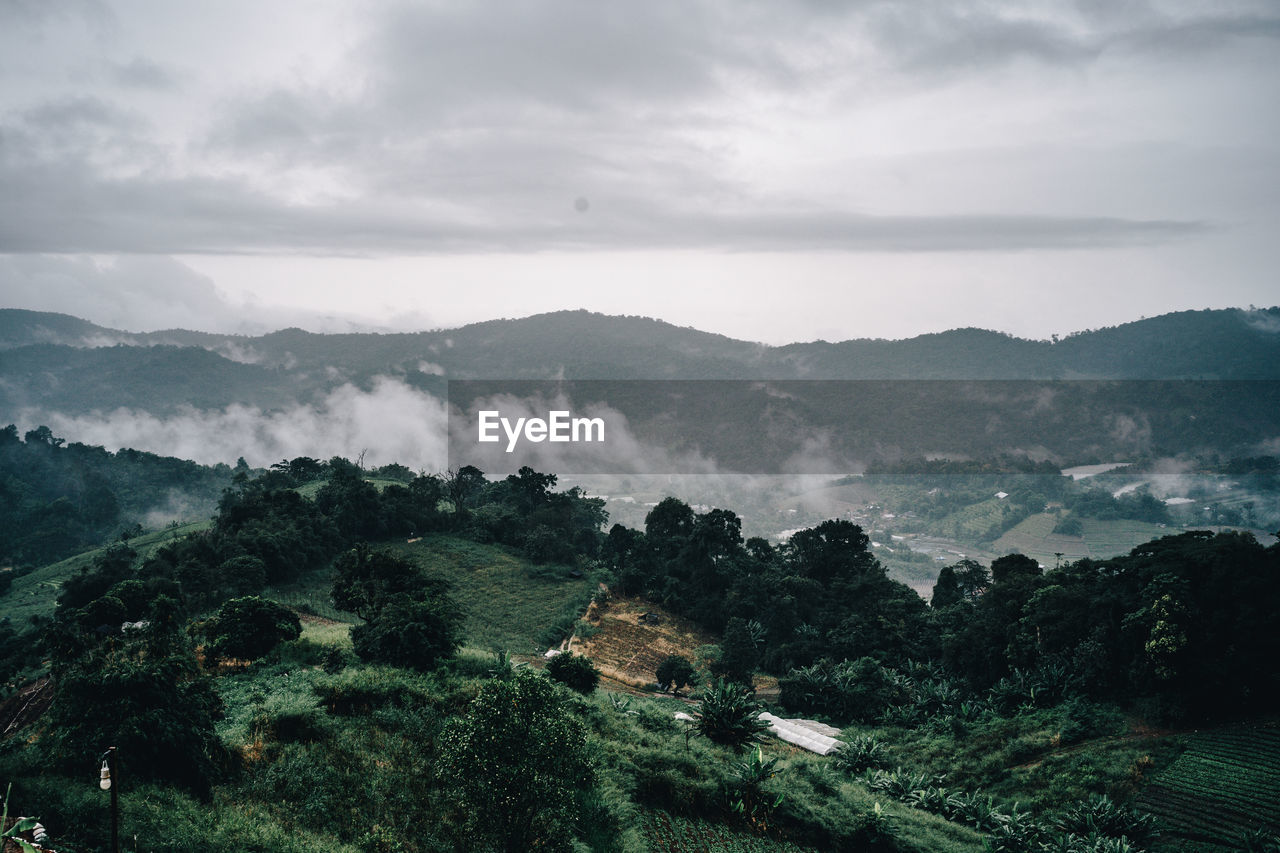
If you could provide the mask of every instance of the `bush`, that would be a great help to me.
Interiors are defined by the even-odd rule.
[[[445,791],[447,818],[466,849],[530,850],[568,851],[571,844],[576,799],[595,789],[596,781],[581,724],[568,713],[549,681],[522,670],[511,679],[488,681],[463,716],[451,721],[440,738],[440,759],[436,766]]]
[[[831,757],[834,766],[850,774],[859,773],[870,768],[882,768],[887,760],[887,751],[874,735],[857,735],[837,748]]]
[[[574,690],[585,695],[595,691],[599,678],[599,673],[595,668],[589,658],[565,652],[551,658],[546,667],[548,675],[554,680],[564,684]]]
[[[1112,838],[1126,838],[1138,844],[1145,843],[1159,834],[1154,817],[1120,806],[1105,795],[1094,795],[1086,802],[1075,806],[1058,819],[1058,828],[1065,833],[1080,835],[1096,834]]]

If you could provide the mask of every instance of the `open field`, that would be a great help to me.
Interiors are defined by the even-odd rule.
[[[588,656],[605,677],[626,686],[641,689],[654,682],[657,666],[669,655],[681,655],[696,663],[698,649],[716,642],[716,638],[688,621],[672,615],[641,599],[613,598],[605,609],[599,611],[591,636],[575,636],[571,641],[571,651]],[[648,612],[659,621],[655,624],[648,624],[641,619]]]

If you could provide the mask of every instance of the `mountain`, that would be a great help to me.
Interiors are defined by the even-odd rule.
[[[172,330],[140,334],[105,328],[66,315],[0,309],[0,410],[38,418],[51,411],[75,417],[126,409],[156,415],[241,406],[267,413],[320,405],[346,386],[368,393],[385,377],[440,398],[452,379],[771,380],[863,380],[861,385],[689,386],[676,395],[662,390],[653,400],[631,399],[626,415],[649,440],[687,450],[730,449],[737,470],[763,456],[781,464],[817,438],[846,459],[891,458],[914,454],[997,452],[1009,448],[1073,459],[1212,448],[1247,448],[1280,434],[1280,385],[1256,380],[1280,380],[1280,308],[1180,312],[1043,342],[968,327],[904,340],[819,341],[770,347],[641,317],[566,311],[423,332],[318,334],[292,328],[254,337]],[[667,418],[675,405],[697,414],[693,427]]]

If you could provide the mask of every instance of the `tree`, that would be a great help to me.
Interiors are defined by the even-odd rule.
[[[584,695],[592,693],[598,684],[599,674],[589,658],[569,653],[562,653],[551,658],[547,665],[547,673],[553,679]]]
[[[400,594],[413,594],[416,598],[428,594],[443,595],[448,585],[442,580],[425,575],[411,562],[386,551],[371,551],[365,544],[360,544],[333,562],[336,574],[332,591],[334,605],[339,609],[355,613],[365,620],[372,619],[387,597]]]
[[[1010,554],[994,560],[991,565],[991,575],[994,583],[999,584],[1019,579],[1036,578],[1042,576],[1042,570],[1036,560],[1021,554]]]
[[[532,850],[569,851],[572,845],[576,799],[596,786],[596,779],[581,724],[571,716],[549,681],[529,671],[518,671],[512,679],[491,680],[484,685],[463,716],[451,720],[440,737],[439,767],[448,817],[466,849],[494,849],[516,853]]]
[[[721,656],[713,668],[714,673],[741,684],[750,685],[753,673],[759,662],[760,656],[759,630],[752,632],[752,626],[742,617],[730,617],[726,625],[721,644]],[[757,622],[754,627],[760,629]]]
[[[691,684],[695,676],[695,671],[693,665],[687,658],[677,655],[671,655],[664,659],[656,669],[656,679],[661,691],[671,690],[674,694],[682,688]]]
[[[352,629],[351,635],[355,652],[364,660],[424,670],[432,669],[443,659],[453,655],[460,643],[461,616],[455,604],[444,595],[417,599],[401,592],[388,598],[367,622]]]
[[[247,596],[226,601],[214,617],[206,623],[205,632],[210,639],[209,650],[217,657],[255,660],[264,656],[284,641],[297,639],[302,632],[298,614],[275,602],[254,596]]]
[[[104,745],[114,745],[129,758],[130,774],[138,779],[175,783],[204,795],[225,767],[227,754],[214,729],[214,721],[221,716],[222,706],[211,679],[201,673],[188,640],[180,630],[176,602],[162,595],[153,604],[146,628],[127,633],[113,642],[97,644],[72,660],[53,659],[58,693],[48,713],[52,755],[68,769],[80,773],[100,755]]]
[[[860,527],[847,520],[834,519],[823,522],[816,527],[796,532],[785,545],[792,564],[799,574],[824,583],[836,580],[848,580],[860,575],[874,573],[883,574],[883,570],[869,550],[869,538]]]

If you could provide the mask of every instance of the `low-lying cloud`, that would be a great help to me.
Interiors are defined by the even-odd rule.
[[[69,441],[102,446],[110,450],[128,447],[210,464],[234,464],[240,456],[255,468],[303,455],[323,459],[338,455],[354,460],[363,453],[366,467],[398,462],[417,470],[437,471],[445,468],[447,424],[443,402],[392,378],[377,377],[368,392],[350,384],[339,386],[314,405],[297,403],[276,412],[238,404],[218,410],[200,410],[188,407],[169,417],[124,408],[82,416],[27,410],[19,416],[25,430],[42,423]]]

